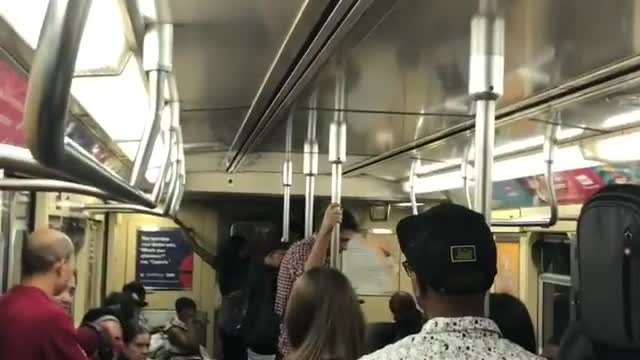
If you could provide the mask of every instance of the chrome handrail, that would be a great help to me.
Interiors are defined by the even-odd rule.
[[[65,192],[91,196],[102,199],[113,199],[108,193],[94,187],[79,184],[71,182],[57,180],[43,179],[24,179],[4,178],[0,180],[0,190],[11,191],[23,191],[46,192]]]
[[[28,91],[25,103],[25,113],[24,117],[27,144],[35,159],[46,166],[63,172],[84,183],[93,185],[116,197],[149,207],[155,207],[155,203],[140,190],[132,187],[84,151],[74,142],[64,136],[65,121],[68,111],[70,88],[74,73],[76,60],[84,28],[91,4],[91,0],[51,0],[48,5],[47,12],[41,29],[39,45],[35,52],[30,74]]]

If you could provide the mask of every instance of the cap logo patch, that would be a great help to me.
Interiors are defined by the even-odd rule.
[[[475,245],[465,245],[463,246],[454,246],[450,247],[451,262],[454,263],[477,262],[476,253],[476,249]]]

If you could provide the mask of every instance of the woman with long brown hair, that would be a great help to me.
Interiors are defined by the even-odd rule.
[[[285,323],[293,350],[285,359],[289,360],[356,360],[364,353],[365,320],[357,297],[348,279],[340,272],[334,269],[321,267],[309,270],[305,273],[295,282],[285,316]]]

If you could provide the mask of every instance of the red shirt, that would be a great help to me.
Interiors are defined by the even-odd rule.
[[[286,307],[294,282],[304,273],[305,263],[311,252],[316,239],[313,236],[300,241],[292,245],[286,253],[281,263],[277,281],[277,291],[275,301],[275,313],[283,319],[286,312]],[[288,355],[291,345],[290,345],[284,322],[281,322],[278,350],[283,355]]]
[[[74,328],[68,315],[41,290],[34,287],[16,286],[0,298],[0,357],[4,360],[87,360],[86,356],[78,344]]]

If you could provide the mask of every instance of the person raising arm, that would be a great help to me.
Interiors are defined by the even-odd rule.
[[[343,211],[340,205],[341,204],[333,203],[326,209],[321,226],[316,236],[316,240],[307,259],[304,264],[304,270],[306,271],[315,267],[324,266],[326,260],[327,254],[330,250],[330,246],[333,229],[337,223],[342,222]]]
[[[326,265],[327,256],[330,249],[331,235],[335,225],[340,223],[340,252],[346,250],[348,243],[359,232],[357,223],[353,215],[346,209],[341,208],[340,204],[330,204],[325,211],[322,223],[317,233],[292,245],[285,255],[281,264],[278,276],[276,297],[274,309],[278,316],[283,319],[290,294],[294,283],[305,271]],[[288,355],[290,347],[285,327],[281,325],[278,349],[280,356]]]

